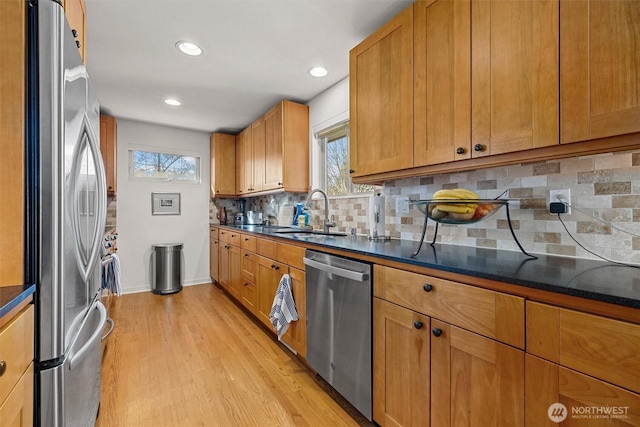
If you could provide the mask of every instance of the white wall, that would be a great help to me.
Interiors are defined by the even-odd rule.
[[[312,189],[324,186],[324,169],[318,166],[322,164],[318,161],[323,155],[318,142],[313,134],[326,128],[349,118],[349,78],[348,76],[337,83],[308,102],[310,113],[310,140],[311,144],[310,157],[310,182]]]
[[[151,290],[150,262],[153,244],[170,243],[183,243],[182,277],[184,285],[210,282],[209,272],[208,213],[210,172],[209,155],[209,134],[205,133],[155,125],[122,119],[117,119],[118,171],[117,183],[118,253],[121,260],[121,280],[123,293],[131,293]],[[153,183],[129,180],[128,171],[128,160],[130,146],[146,146],[151,149],[165,150],[180,147],[186,154],[197,155],[201,157],[201,183],[195,184],[168,182]],[[181,215],[151,215],[151,192],[181,192]]]

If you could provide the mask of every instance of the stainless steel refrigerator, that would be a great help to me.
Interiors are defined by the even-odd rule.
[[[36,309],[37,322],[36,339],[36,426],[91,426],[95,424],[100,398],[101,339],[107,318],[106,310],[100,301],[101,277],[101,242],[105,227],[106,207],[105,174],[99,148],[99,106],[70,28],[60,4],[52,0],[27,0],[27,166],[28,170],[27,187],[28,258],[26,268],[34,275],[37,286]]]

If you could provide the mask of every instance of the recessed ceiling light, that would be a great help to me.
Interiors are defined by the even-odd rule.
[[[169,98],[164,100],[165,103],[172,106],[177,106],[181,105],[181,102],[175,99]]]
[[[328,72],[325,67],[316,66],[318,67],[314,67],[309,70],[309,74],[314,77],[322,77],[327,76]]]
[[[193,56],[198,56],[202,54],[203,52],[202,48],[201,48],[197,45],[191,42],[184,41],[180,41],[176,43],[176,47],[182,52],[188,55]]]

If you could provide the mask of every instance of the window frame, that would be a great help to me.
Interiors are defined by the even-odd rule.
[[[328,194],[328,174],[327,168],[328,164],[327,160],[328,144],[341,138],[346,137],[347,149],[347,168],[350,169],[350,158],[349,154],[350,142],[350,126],[349,119],[347,118],[316,132],[314,136],[319,143],[321,157],[322,183],[322,187],[327,194],[329,198],[348,198],[368,196],[375,193],[375,187],[369,191],[361,192],[354,192],[354,184],[350,175],[347,175],[347,185],[348,193],[339,195],[332,195]]]
[[[167,149],[160,147],[137,145],[130,145],[128,148],[128,178],[130,181],[149,182],[162,182],[188,184],[202,184],[202,156],[198,153],[188,150],[177,150]],[[134,152],[145,152],[155,154],[164,154],[178,156],[190,157],[194,159],[195,167],[195,178],[190,180],[160,177],[134,176]]]

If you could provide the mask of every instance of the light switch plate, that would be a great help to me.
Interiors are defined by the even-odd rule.
[[[396,214],[408,214],[409,212],[409,198],[406,196],[399,196],[395,198],[396,204]]]

